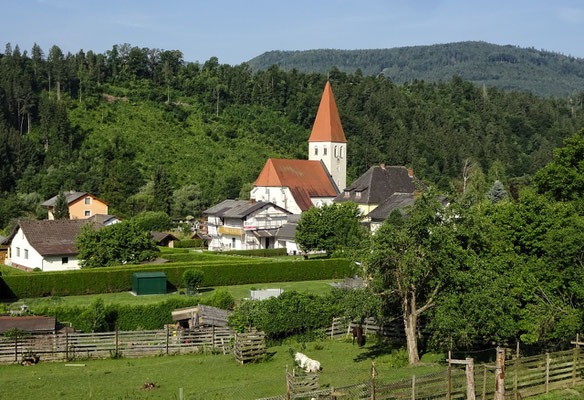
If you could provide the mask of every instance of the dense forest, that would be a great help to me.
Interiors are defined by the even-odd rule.
[[[125,218],[147,210],[169,211],[175,218],[198,214],[206,207],[225,198],[245,195],[268,157],[306,158],[307,141],[326,79],[330,79],[348,141],[348,182],[378,163],[412,166],[417,176],[447,192],[460,191],[465,182],[464,167],[470,165],[487,187],[497,178],[512,189],[528,182],[531,176],[551,160],[553,149],[584,126],[583,93],[567,99],[546,99],[533,95],[478,87],[458,76],[441,83],[412,82],[398,85],[386,76],[365,76],[359,71],[349,75],[334,67],[325,74],[285,71],[275,66],[255,72],[246,64],[232,66],[219,63],[215,57],[202,64],[185,62],[181,51],[140,48],[123,43],[102,54],[90,51],[65,54],[55,45],[46,53],[36,44],[29,52],[8,44],[0,59],[0,228],[6,233],[16,218],[42,216],[45,212],[37,206],[60,190],[82,190],[94,193],[112,206],[112,212]],[[158,202],[160,188],[173,199],[168,205]]]
[[[326,73],[332,67],[336,67],[342,72],[353,73],[360,69],[363,74],[376,76],[381,74],[399,84],[420,80],[432,82],[449,81],[454,74],[479,86],[496,87],[502,90],[534,93],[543,96],[565,97],[584,91],[584,60],[551,52],[508,45],[503,46],[482,42],[459,42],[455,43],[385,49],[353,50],[324,49],[301,51],[272,51],[264,53],[250,60],[249,64],[255,70],[265,70],[275,64],[286,70],[296,69],[303,72]]]

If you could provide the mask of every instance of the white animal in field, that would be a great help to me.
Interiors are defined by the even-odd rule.
[[[311,373],[316,373],[322,370],[322,368],[319,361],[313,360],[309,358],[305,355],[301,353],[296,353],[295,357],[295,361],[299,364],[301,368],[305,369],[306,372]]]

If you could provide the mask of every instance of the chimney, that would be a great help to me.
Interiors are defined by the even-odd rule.
[[[254,199],[250,199],[249,202],[250,205],[252,205],[256,203],[256,200]]]
[[[412,168],[408,168],[408,174],[410,178],[413,178],[414,174],[413,175],[413,170]]]
[[[382,169],[385,169],[385,164],[383,163],[381,163],[380,166]]]

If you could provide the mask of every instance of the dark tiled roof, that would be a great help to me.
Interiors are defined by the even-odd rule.
[[[384,221],[394,209],[402,209],[415,203],[416,195],[412,193],[394,193],[366,216],[369,217],[374,221]]]
[[[158,243],[165,239],[176,240],[174,241],[179,240],[178,238],[170,233],[153,231],[152,233],[151,231],[151,237],[154,241]]]
[[[23,232],[26,238],[32,247],[43,256],[54,255],[73,255],[78,253],[76,246],[76,238],[80,233],[83,226],[88,223],[87,220],[44,220],[40,221],[20,221],[7,240],[12,240],[20,228]],[[95,223],[96,228],[102,226],[99,224]]]
[[[113,215],[103,214],[95,214],[87,219],[88,222],[89,221],[96,222],[100,224],[104,224],[112,219],[120,219]]]
[[[267,206],[272,206],[284,212],[289,213],[290,212],[270,202],[251,202],[248,200],[226,200],[213,207],[203,212],[207,215],[214,215],[219,217],[234,218],[240,219],[245,217],[250,214]]]
[[[12,329],[17,329],[32,333],[35,332],[54,332],[56,329],[56,318],[54,317],[35,316],[15,317],[0,316],[0,334],[4,333]]]
[[[68,204],[74,201],[87,194],[87,192],[68,191],[70,192],[64,192],[65,198],[66,196],[67,204]],[[41,204],[43,205],[41,206],[52,207],[55,205],[58,196],[54,196],[48,200]]]
[[[360,177],[335,198],[335,202],[352,201],[359,204],[380,204],[388,198],[394,193],[413,193],[421,190],[425,190],[426,186],[414,176],[410,176],[410,170],[403,166],[390,166],[386,167],[376,166],[371,168]],[[355,196],[357,192],[361,193],[360,197]],[[348,197],[345,192],[349,192]]]
[[[302,211],[308,210],[312,205],[311,197],[332,197],[337,196],[338,190],[335,186],[324,164],[319,161],[309,160],[269,159],[254,184],[257,187],[288,187],[297,204]]]
[[[220,203],[215,205],[204,211],[202,212],[206,215],[216,215],[221,214],[227,210],[233,207],[239,202],[243,201],[245,200],[238,200],[226,199]]]
[[[290,214],[287,219],[287,223],[281,226],[276,233],[276,237],[286,239],[295,239],[295,235],[297,224],[301,217],[301,214]]]

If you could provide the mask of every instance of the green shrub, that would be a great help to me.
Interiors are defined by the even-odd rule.
[[[182,276],[183,280],[183,285],[190,291],[194,292],[198,290],[204,278],[204,274],[202,270],[198,269],[190,269],[183,272]]]
[[[209,262],[201,263],[193,262],[150,265],[135,265],[131,266],[85,269],[75,271],[47,272],[32,274],[18,274],[0,277],[0,298],[20,298],[43,297],[51,295],[77,295],[119,292],[132,290],[132,274],[138,272],[162,272],[166,274],[169,285],[176,288],[182,286],[182,275],[186,269],[199,269],[204,272],[203,287],[289,281],[317,280],[339,278],[353,275],[355,265],[346,259],[332,259],[297,261],[286,260],[278,261],[253,261],[248,259],[243,262]]]
[[[173,245],[177,248],[199,248],[203,247],[202,240],[200,239],[183,239],[185,240],[176,241]]]
[[[215,254],[234,255],[246,256],[263,257],[271,257],[286,256],[288,251],[284,248],[279,248],[277,249],[265,249],[243,250],[233,250],[218,252],[214,252]]]
[[[196,252],[192,252],[190,253],[162,253],[161,257],[169,260],[175,262],[198,261],[207,261],[205,260],[214,261],[218,261],[222,260],[225,261],[234,259],[230,256],[222,256],[213,254]]]

